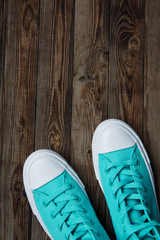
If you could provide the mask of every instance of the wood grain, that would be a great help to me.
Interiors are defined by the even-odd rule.
[[[39,53],[38,70],[37,93],[36,122],[36,140],[35,145],[36,149],[43,148],[49,148],[59,153],[69,161],[70,159],[70,139],[71,135],[70,131],[71,127],[72,95],[73,63],[73,53],[74,7],[74,1],[65,1],[61,0],[59,1],[47,1],[40,1],[40,14],[39,37]],[[46,239],[46,235],[37,221],[35,217],[33,217],[32,234],[32,239]]]
[[[119,118],[127,122],[142,136],[143,110],[143,66],[144,48],[145,26],[144,17],[145,19],[145,1],[120,1],[112,0],[110,7],[110,45],[109,60],[110,64],[109,81],[108,113],[108,118]]]
[[[1,55],[4,62],[4,73],[1,79],[1,90],[0,88],[2,103],[3,121],[1,121],[1,137],[3,140],[1,146],[1,163],[0,168],[1,184],[0,207],[1,205],[0,218],[1,224],[0,239],[5,240],[11,239],[18,240],[30,239],[30,214],[27,200],[24,191],[22,177],[22,168],[24,161],[28,154],[34,150],[35,100],[35,94],[37,62],[38,33],[37,29],[38,1],[18,2],[11,0],[4,3],[3,12],[4,15],[2,44],[5,55]]]
[[[0,114],[0,132],[1,130],[0,139],[0,149],[2,153],[3,134],[3,126],[4,108],[4,96],[3,92],[4,82],[4,60],[5,52],[4,54],[5,43],[4,39],[5,39],[4,33],[5,23],[5,9],[4,2],[2,1],[0,1]],[[1,223],[0,225],[1,227]]]
[[[108,118],[116,118],[121,119],[125,121],[131,125],[138,133],[142,138],[143,134],[143,81],[144,77],[143,75],[144,41],[145,27],[144,18],[145,14],[144,10],[145,5],[145,1],[118,1],[114,0],[110,2],[110,30],[109,47],[109,74],[108,107]],[[110,239],[116,239],[114,233]]]
[[[159,0],[151,1],[146,0],[146,12],[145,16],[146,20],[146,42],[144,68],[145,71],[144,86],[144,139],[147,150],[149,154],[154,175],[155,179],[158,200],[160,205],[160,174],[160,139],[159,135],[160,125],[160,27],[159,29],[160,23],[159,15],[160,11],[160,4]]]
[[[71,138],[72,142],[71,147],[71,163],[82,180],[85,184],[87,192],[98,215],[104,226],[105,223],[105,202],[104,198],[94,174],[92,160],[91,147],[92,135],[97,125],[106,117],[107,109],[107,87],[108,57],[108,26],[109,22],[108,17],[108,1],[94,1],[76,0],[75,5],[75,21],[74,44],[74,70],[73,89],[72,112],[72,121]]]
[[[1,154],[0,165],[0,191],[2,191],[2,182],[4,185],[5,181],[5,178],[4,180],[2,176],[3,174],[4,163],[2,163],[3,159],[2,158],[3,145],[4,129],[4,122],[3,124],[4,118],[4,82],[5,84],[4,75],[4,49],[5,43],[4,39],[5,39],[4,33],[5,17],[5,9],[3,0],[1,1],[0,2],[0,150]],[[3,212],[5,212],[5,209],[1,206],[3,206],[5,200],[1,192],[0,197],[0,236],[1,240],[3,235],[4,235],[4,221],[2,217]]]
[[[159,173],[160,169],[159,133],[160,125],[160,108],[159,104],[160,96],[159,72],[160,66],[160,22],[159,18],[160,6],[159,0],[150,1],[146,0],[52,0],[45,1],[39,0],[12,0],[4,1],[0,0],[0,147],[1,152],[0,167],[0,240],[44,240],[49,239],[36,219],[31,213],[24,191],[22,179],[22,167],[27,156],[36,149],[48,148],[58,152],[65,157],[81,178],[97,214],[102,224],[113,240],[115,236],[105,199],[95,178],[92,162],[91,143],[94,130],[101,121],[107,118],[119,118],[130,124],[137,132],[143,140],[149,154],[155,178],[158,200],[160,205],[160,195],[159,191],[160,181]]]

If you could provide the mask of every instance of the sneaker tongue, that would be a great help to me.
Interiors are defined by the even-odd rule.
[[[52,192],[56,192],[61,187],[65,184],[70,182],[68,178],[68,174],[67,171],[65,171],[57,177],[46,184],[39,188],[39,191],[47,195],[48,195],[48,192],[51,192],[52,189]],[[87,232],[85,235],[80,238],[80,240],[88,240],[95,239],[92,234],[91,232]],[[68,220],[71,220],[77,217],[79,217],[79,213],[77,212],[72,212],[69,217]],[[68,202],[67,204],[67,208],[68,207],[72,206],[73,203],[72,202]],[[68,191],[63,193],[62,192],[61,196],[64,195],[64,196],[70,192]],[[79,227],[80,226],[77,226],[76,231],[78,231]],[[84,232],[85,230],[85,225],[84,227]],[[92,235],[92,239],[91,236],[91,234]]]

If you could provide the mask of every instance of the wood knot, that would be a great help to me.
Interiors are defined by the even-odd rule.
[[[55,126],[54,129],[49,135],[49,147],[53,150],[57,150],[61,148],[61,137],[59,131]]]
[[[85,82],[89,82],[90,81],[95,80],[95,76],[93,71],[91,70],[93,69],[89,69],[87,68],[84,73],[84,74],[78,77],[77,80],[78,81],[84,83]]]
[[[22,190],[23,190],[22,177],[22,172],[23,168],[21,164],[19,164],[15,169],[12,177],[11,188],[13,195],[14,197],[16,193],[15,194],[15,190],[19,192]]]
[[[29,30],[31,23],[34,18],[34,12],[30,4],[27,4],[27,5],[24,11],[23,16],[23,26],[27,32]]]
[[[19,136],[19,139],[22,140],[23,138],[25,127],[25,121],[23,117],[24,116],[21,116],[19,121],[17,123],[16,130]]]
[[[109,52],[106,48],[104,49],[101,50],[101,49],[97,51],[97,56],[95,62],[96,74],[100,71],[106,71],[106,67],[108,63],[109,59]]]
[[[88,160],[91,160],[92,156],[92,152],[90,147],[91,146],[87,147],[86,152],[86,156]]]
[[[25,126],[25,121],[22,115],[19,121],[19,123],[22,127],[23,129]]]
[[[97,90],[98,94],[102,95],[101,94],[101,88],[99,86]]]
[[[103,58],[106,60],[108,60],[109,52],[110,51],[104,50],[102,54]]]
[[[139,38],[135,35],[132,35],[124,41],[123,48],[123,58],[121,58],[121,68],[124,73],[126,73],[128,80],[132,79],[132,77],[134,73],[135,69],[138,64],[138,63],[141,58],[141,42]]]
[[[54,145],[56,148],[60,146],[60,139],[58,135],[55,135],[51,134],[50,137],[50,145]]]
[[[23,133],[23,128],[21,127],[19,127],[18,130],[19,133]]]
[[[26,199],[24,191],[23,182],[22,183],[23,179],[22,174],[23,168],[21,164],[19,163],[15,169],[13,173],[13,175],[11,181],[11,187],[10,185],[13,201],[13,212],[15,216],[19,210],[22,211],[22,209],[25,205],[26,203]]]
[[[16,181],[14,185],[14,189],[17,191],[21,191],[23,187],[22,182],[20,181]]]
[[[78,79],[78,81],[83,82],[86,80],[85,76],[80,76]]]
[[[138,52],[139,52],[140,46],[140,41],[138,37],[134,36],[133,36],[129,39],[128,44],[128,53],[131,57],[135,58],[136,57]]]
[[[91,155],[92,152],[90,148],[89,147],[87,151],[89,156],[90,155]]]

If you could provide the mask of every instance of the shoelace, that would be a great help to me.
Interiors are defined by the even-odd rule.
[[[68,190],[72,190],[75,186],[72,184],[65,184],[65,185],[52,194],[48,196],[44,196],[43,201],[43,206],[46,207],[50,204],[52,203],[53,205],[53,209],[50,213],[51,218],[55,218],[59,215],[58,221],[59,223],[58,229],[59,231],[63,231],[63,227],[65,223],[66,224],[68,228],[66,229],[68,229],[67,234],[65,231],[65,236],[66,234],[68,235],[67,240],[80,240],[83,236],[83,239],[88,239],[87,237],[85,238],[85,237],[89,231],[92,236],[93,236],[92,239],[95,240],[94,234],[99,235],[99,232],[93,227],[94,223],[92,220],[85,216],[86,212],[87,211],[78,204],[81,200],[80,198],[73,194],[69,193],[65,194]],[[72,216],[74,212],[75,213],[74,216]]]
[[[160,236],[156,227],[160,225],[160,223],[150,219],[149,216],[150,211],[145,204],[147,203],[142,193],[146,191],[146,190],[140,180],[142,177],[140,173],[136,169],[137,165],[139,164],[138,160],[133,158],[134,150],[131,157],[129,160],[121,161],[117,160],[113,162],[106,157],[107,161],[106,173],[109,173],[110,170],[114,168],[112,175],[109,180],[110,186],[114,185],[114,195],[117,200],[118,211],[120,211],[123,205],[122,221],[123,223],[126,216],[129,220],[129,211],[134,210],[140,211],[141,215],[139,219],[136,219],[136,221],[129,224],[125,224],[123,228],[125,235],[124,239],[128,240],[130,236],[136,233],[139,239],[143,239],[146,235],[153,239],[160,240]],[[135,201],[136,204],[133,204],[129,207],[126,202],[129,200]],[[154,229],[154,235],[151,233]],[[120,181],[120,173],[122,179]]]

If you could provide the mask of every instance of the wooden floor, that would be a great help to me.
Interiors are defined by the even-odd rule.
[[[101,121],[108,118],[118,118],[124,120],[134,128],[142,139],[151,159],[151,163],[154,173],[159,203],[160,201],[160,76],[160,0],[43,0],[0,0],[0,146],[1,150],[0,169],[0,240],[44,240],[48,239],[38,222],[31,212],[25,195],[22,178],[22,169],[26,157],[36,149],[48,148],[56,151],[66,158],[71,165],[77,172],[84,183],[89,196],[99,218],[109,235],[111,239],[115,239],[111,222],[104,198],[94,174],[92,163],[91,143],[94,130]]]

